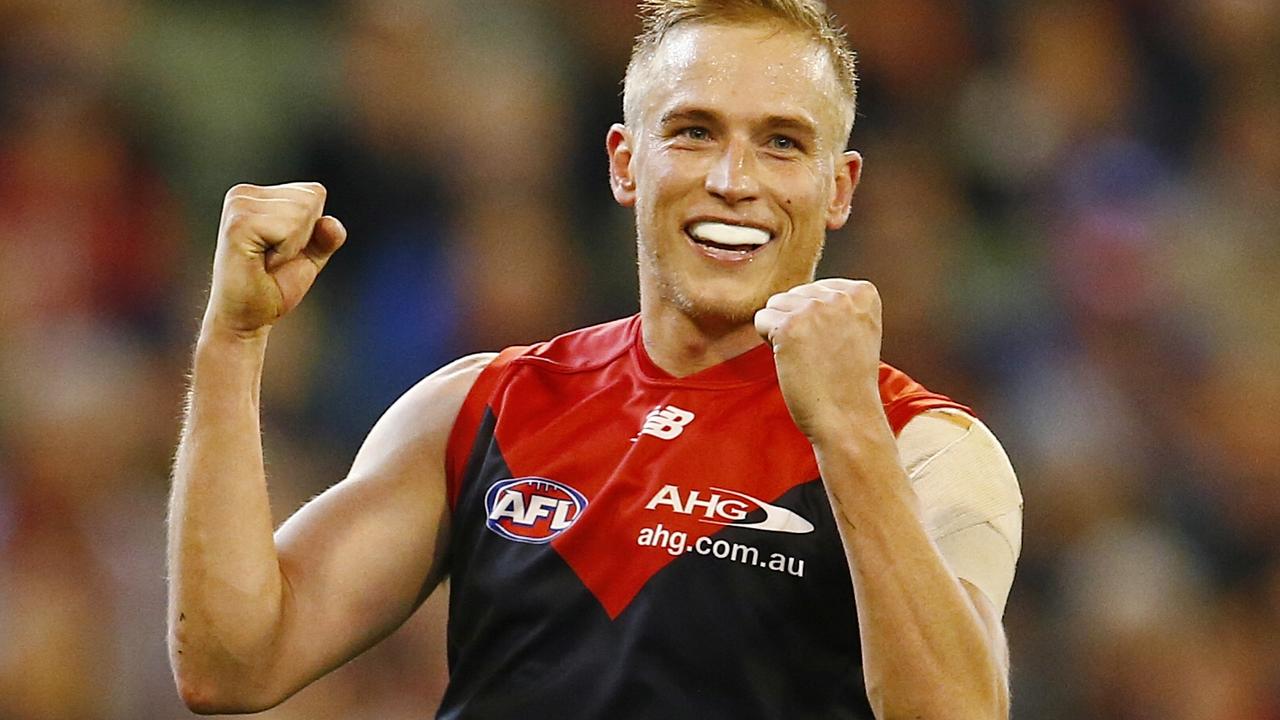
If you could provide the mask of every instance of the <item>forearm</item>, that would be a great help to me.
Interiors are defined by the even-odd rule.
[[[894,440],[886,424],[855,427],[828,441],[815,443],[815,449],[852,574],[861,638],[865,679],[872,704],[881,720],[900,718],[1007,718],[1007,690],[1004,664],[987,629],[960,581],[953,575],[922,525],[917,501],[899,461]]]
[[[273,537],[273,525],[264,471],[259,419],[259,388],[266,342],[265,334],[249,339],[217,332],[206,325],[195,351],[186,419],[174,467],[168,540],[170,654],[176,676],[197,705],[225,681],[243,685],[244,680],[261,678],[260,665],[269,655],[278,630],[285,591]]]

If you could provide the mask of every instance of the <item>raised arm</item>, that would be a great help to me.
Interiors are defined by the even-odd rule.
[[[878,720],[1000,720],[1009,714],[1007,650],[999,610],[1007,590],[1001,563],[1011,563],[1016,550],[994,529],[995,543],[976,535],[982,527],[956,521],[941,501],[955,473],[943,471],[913,487],[881,404],[877,381],[881,335],[879,295],[870,283],[847,280],[820,280],[774,296],[756,316],[756,328],[773,345],[781,389],[794,420],[813,445],[850,568],[858,616],[864,675],[869,700]],[[952,467],[1007,467],[1007,458],[990,458],[978,451],[979,461]],[[951,456],[933,462],[951,463]]]
[[[269,329],[302,299],[324,264],[346,237],[338,221],[323,215],[324,189],[312,183],[270,187],[238,186],[227,195],[215,259],[210,299],[195,352],[186,420],[175,463],[169,525],[169,641],[171,662],[180,693],[190,709],[203,713],[252,712],[270,707],[379,640],[405,619],[440,577],[448,523],[443,474],[444,449],[456,412],[488,356],[468,357],[428,377],[393,405],[368,436],[347,477],[300,510],[273,534],[259,428],[259,388]]]

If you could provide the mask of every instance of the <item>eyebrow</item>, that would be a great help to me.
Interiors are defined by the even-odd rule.
[[[790,116],[770,115],[764,119],[764,126],[775,129],[784,129],[810,136],[817,136],[817,131],[816,125],[808,120],[797,116]]]
[[[810,136],[817,136],[818,132],[814,123],[803,117],[791,115],[769,115],[759,121],[759,125],[772,129],[783,129]],[[675,108],[664,113],[660,119],[660,125],[665,126],[680,122],[694,122],[710,124],[721,122],[720,115],[707,110],[696,108]]]
[[[708,123],[712,123],[718,121],[718,116],[712,112],[699,109],[677,108],[668,111],[661,116],[660,120],[660,124],[665,126],[673,123],[685,121]]]

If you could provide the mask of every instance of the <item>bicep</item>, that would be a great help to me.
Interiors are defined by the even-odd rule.
[[[1007,701],[1007,687],[1010,663],[1008,645],[1002,622],[1001,612],[987,596],[985,592],[966,580],[960,579],[960,583],[966,592],[971,604],[985,631],[990,645],[1000,669],[1000,675],[1005,684],[1004,692]]]
[[[347,477],[304,506],[275,532],[285,592],[279,657],[281,675],[290,677],[289,685],[298,687],[353,657],[392,631],[405,620],[442,576],[450,520],[443,465],[448,437],[461,404],[479,372],[488,364],[493,355],[477,355],[462,359],[427,377],[392,405],[369,433]]]

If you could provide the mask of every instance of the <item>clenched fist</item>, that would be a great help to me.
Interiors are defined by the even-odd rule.
[[[755,328],[773,347],[780,388],[796,426],[814,443],[835,434],[860,418],[884,418],[878,384],[879,359],[881,344],[881,302],[876,288],[870,282],[842,279],[822,279],[773,295],[755,317]]]
[[[335,217],[323,215],[326,190],[319,183],[292,183],[265,187],[246,184],[235,185],[226,195],[220,224],[210,296],[205,322],[244,336],[254,335],[272,325],[300,302],[327,261],[346,239],[346,230]]]

